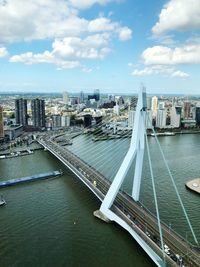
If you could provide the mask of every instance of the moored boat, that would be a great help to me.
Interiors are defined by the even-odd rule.
[[[6,204],[6,203],[5,199],[1,196],[0,202],[0,206],[2,206]]]

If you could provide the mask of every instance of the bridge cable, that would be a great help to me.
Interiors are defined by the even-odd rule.
[[[103,149],[102,147],[96,148],[94,145],[94,147],[90,149],[86,148],[81,149],[80,147],[74,151],[73,148],[69,150],[78,155],[85,160],[85,153],[92,153],[92,150],[96,155],[98,152],[98,155],[87,162],[91,165],[97,165],[95,164],[98,159],[98,164],[100,167],[100,162],[106,163],[105,162],[105,154],[109,155],[108,154],[109,151],[113,151],[113,142],[109,142],[111,143],[106,146],[105,145]],[[121,140],[120,139],[115,142],[115,145],[114,150],[118,151],[117,150],[118,147],[121,147],[122,143],[123,143],[127,142],[127,138],[125,138],[126,137],[128,137],[127,133],[126,136],[124,133],[124,140],[123,141]],[[113,156],[108,159],[110,161],[114,160]],[[123,154],[128,152],[126,151],[124,151]]]
[[[99,149],[100,152],[102,156],[102,152],[108,150],[108,148],[111,148],[113,151],[113,142],[109,142],[111,143],[106,146],[102,147],[100,143],[98,144],[100,145],[96,145],[95,146],[93,142],[92,146],[94,147],[89,146],[91,147],[86,146],[88,147],[81,148],[76,147],[76,150],[75,148],[74,150],[72,145],[72,149],[68,149],[74,151],[74,153],[78,153],[81,152],[81,154],[87,153],[88,155],[88,151],[90,154],[93,150],[95,153],[96,154]],[[115,145],[115,147],[117,143],[121,143],[120,144],[124,141],[126,142],[128,135],[129,134],[127,134],[123,136],[124,140],[122,142],[118,142],[122,140],[116,140]],[[96,146],[97,146],[99,147],[97,148]],[[89,145],[89,142],[88,143]],[[90,144],[91,146],[91,143]],[[94,161],[94,158],[93,159]]]
[[[151,127],[155,137],[156,142],[158,146],[163,159],[168,172],[172,183],[174,187],[177,197],[181,206],[185,216],[190,229],[194,239],[197,245],[199,244],[195,234],[189,218],[186,211],[182,201],[176,185],[172,174],[170,170],[169,166],[165,157],[163,150],[157,137],[156,134],[154,127],[153,126]]]
[[[99,144],[95,146],[94,147],[94,143],[93,142],[93,147],[88,148],[88,146],[84,146],[84,148],[76,147],[75,146],[74,150],[72,145],[72,150],[76,153],[79,151],[83,152],[87,152],[88,154],[88,150],[92,150],[90,151],[94,150],[96,152],[97,150],[96,146],[98,146],[99,146],[100,150],[102,151],[101,145],[99,145],[100,143]],[[86,142],[90,145],[91,145],[91,137],[87,137],[87,139],[90,141]],[[125,133],[123,136],[123,138],[129,137],[129,133]],[[104,146],[104,149],[103,150],[105,150],[109,147],[108,146]],[[116,142],[120,141],[121,138],[120,137],[117,141],[116,139]],[[111,144],[112,146],[113,148],[113,144]],[[70,148],[69,150],[71,150]]]
[[[150,170],[152,184],[154,197],[156,211],[158,223],[158,225],[160,237],[162,252],[163,254],[164,266],[166,266],[165,255],[164,249],[164,245],[162,231],[160,219],[159,211],[158,207],[157,196],[156,192],[154,176],[153,171],[151,157],[149,147],[147,135],[146,131],[146,127],[145,130],[145,135],[147,150],[148,159]]]
[[[65,154],[66,151],[66,154],[68,149],[65,149],[65,148],[61,146],[57,143],[54,142],[54,146],[55,145],[61,149]],[[105,162],[105,157],[103,160],[104,164],[102,165],[106,165],[108,163],[107,159]],[[85,163],[92,167],[90,163],[91,162],[86,162],[85,159],[82,161],[85,161]],[[111,148],[113,151],[113,143],[108,145],[112,146]],[[120,143],[118,139],[117,141],[118,143],[118,147]],[[73,150],[70,149],[69,151],[71,151],[74,155]],[[115,165],[115,166],[120,164],[118,163],[115,161],[116,162]],[[118,168],[114,167],[116,170],[117,172],[117,169]],[[102,173],[104,175],[100,170],[99,169],[100,173]],[[124,142],[125,142],[125,140],[121,141]],[[112,159],[114,158],[109,157]],[[126,152],[127,151],[123,152],[126,153]],[[81,150],[80,148],[79,150]],[[105,156],[104,154],[103,156]],[[98,165],[100,165],[99,163]]]
[[[95,126],[96,127],[102,126],[101,127],[106,126],[106,124],[112,122],[111,119],[110,121],[102,123],[102,122],[97,123]],[[91,139],[90,136],[91,135],[86,133],[85,141],[86,145],[88,143],[90,143]],[[91,129],[91,127],[89,126],[87,127],[86,128],[85,126],[84,131]],[[96,134],[96,136],[100,136],[104,133],[100,132]],[[89,142],[86,143],[87,140],[89,140]]]
[[[122,160],[122,158],[127,152],[128,151],[124,151],[121,153],[121,157],[117,158],[118,157],[118,153],[117,152],[119,147],[121,147],[122,143],[118,142],[118,144],[115,143],[115,147],[113,151],[113,143],[106,147],[105,151],[100,150],[98,155],[94,157],[92,158],[94,159],[88,160],[86,161],[88,164],[98,169],[101,173],[105,175],[105,171],[106,167],[108,167],[109,164],[107,163],[111,163],[112,165],[113,174],[111,178],[114,176],[118,169],[117,166],[119,167],[120,164]],[[110,153],[108,152],[115,151],[114,155],[108,157],[109,154]],[[82,157],[85,162],[85,158],[82,155],[81,159]],[[125,142],[125,140],[121,141],[124,142]],[[97,154],[97,151],[93,151],[96,152]],[[110,178],[109,180],[111,180]]]

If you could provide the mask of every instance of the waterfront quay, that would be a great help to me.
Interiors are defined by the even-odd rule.
[[[160,257],[162,257],[162,253],[159,235],[157,220],[155,216],[153,215],[138,203],[133,200],[129,195],[124,192],[120,191],[117,196],[116,200],[115,200],[111,209],[127,223]],[[100,173],[77,156],[70,151],[60,146],[50,139],[42,138],[42,137],[37,140],[41,144],[69,168],[98,198],[101,202],[103,200],[110,186],[110,182]],[[168,246],[170,250],[169,255],[165,255],[167,266],[178,266],[182,265],[195,267],[200,266],[200,256],[199,249],[190,244],[171,229],[169,227],[162,223],[162,228],[164,244]]]

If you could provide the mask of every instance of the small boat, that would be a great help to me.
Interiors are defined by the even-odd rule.
[[[0,206],[2,206],[6,204],[6,203],[5,199],[1,196],[0,202]]]
[[[151,133],[150,135],[154,137],[157,136],[173,136],[176,134],[172,132],[163,132],[161,133]]]

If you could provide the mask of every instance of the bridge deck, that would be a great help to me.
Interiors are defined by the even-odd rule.
[[[160,247],[159,232],[156,218],[132,199],[129,195],[124,192],[120,191],[112,207],[113,211],[131,226],[156,253],[162,257],[162,251]],[[100,173],[77,156],[70,151],[49,140],[38,140],[40,144],[46,148],[60,160],[79,177],[90,190],[102,201],[104,198],[110,186],[110,182]],[[164,243],[170,248],[170,256],[166,256],[166,261],[169,266],[175,266],[180,265],[183,261],[186,266],[192,266],[196,267],[200,266],[200,255],[199,250],[186,242],[171,229],[169,229],[166,225],[162,224],[162,227]],[[177,254],[181,256],[180,260],[176,256]]]

